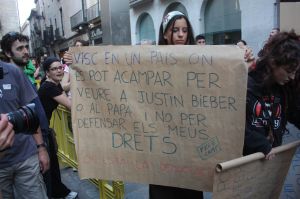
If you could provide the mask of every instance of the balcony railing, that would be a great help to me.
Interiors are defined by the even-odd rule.
[[[40,35],[41,33],[41,31],[39,26],[36,22],[34,23],[33,24],[34,30],[36,34]]]
[[[48,28],[47,26],[46,28],[43,32],[44,43],[45,45],[49,45],[53,43],[54,38],[53,31],[53,27],[51,24]]]
[[[63,39],[62,35],[60,34],[60,30],[61,29],[57,28],[55,30],[55,40],[59,40]]]
[[[71,22],[71,26],[72,30],[75,30],[82,25],[87,23],[86,20],[85,12],[82,11],[84,10],[79,10],[81,11],[78,11],[75,15],[71,16],[70,20]]]
[[[100,21],[100,12],[98,3],[96,3],[96,4],[92,6],[87,9],[87,20],[88,22],[98,18]]]
[[[151,2],[154,0],[129,0],[129,6],[131,7],[135,7],[145,3]]]

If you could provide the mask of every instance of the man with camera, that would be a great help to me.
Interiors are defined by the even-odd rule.
[[[9,113],[11,119],[10,121],[14,126],[16,134],[12,146],[6,149],[6,152],[0,160],[0,187],[4,199],[9,198],[15,198],[14,192],[19,198],[42,199],[47,198],[45,187],[41,173],[46,172],[49,168],[49,158],[41,132],[40,128],[31,128],[36,126],[36,120],[32,114],[35,110],[30,106],[26,106],[38,97],[31,84],[28,79],[19,67],[24,67],[27,63],[29,59],[28,44],[28,37],[19,34],[15,32],[11,32],[2,37],[1,46],[3,52],[12,64],[0,62],[3,74],[0,80],[0,113]],[[10,114],[15,111],[22,106],[18,113]],[[17,132],[15,127],[21,128]]]

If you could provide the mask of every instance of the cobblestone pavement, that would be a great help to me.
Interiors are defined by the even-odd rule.
[[[95,185],[93,184],[88,180],[80,180],[78,174],[78,172],[74,172],[72,168],[62,168],[61,171],[62,181],[70,190],[78,192],[78,199],[98,199],[100,198],[99,193],[99,191]],[[148,190],[149,192],[148,185],[147,185],[132,183],[125,183],[125,199],[148,199]]]

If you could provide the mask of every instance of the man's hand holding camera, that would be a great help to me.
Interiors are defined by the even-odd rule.
[[[44,173],[49,169],[49,158],[46,146],[44,142],[42,137],[41,130],[39,127],[39,121],[37,115],[35,111],[35,104],[32,103],[21,107],[17,110],[6,114],[1,114],[0,127],[0,153],[4,151],[8,148],[12,146],[14,139],[14,135],[19,133],[23,133],[27,134],[32,135],[36,143],[38,152],[38,156],[40,165],[41,172]]]
[[[11,147],[13,143],[14,139],[14,134],[15,134],[13,129],[13,125],[8,121],[7,115],[3,114],[1,114],[0,125],[0,153],[4,151],[9,147]]]

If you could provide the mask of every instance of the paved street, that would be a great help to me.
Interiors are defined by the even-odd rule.
[[[87,180],[80,180],[77,172],[74,172],[72,168],[64,168],[62,169],[61,170],[62,180],[70,189],[79,193],[78,199],[99,199],[99,193],[97,187],[89,181]],[[137,184],[133,183],[126,183],[125,186],[125,199],[148,199],[148,185]]]
[[[65,185],[67,185],[68,188],[79,193],[79,199],[98,199],[99,197],[99,193],[97,187],[87,180],[80,180],[78,174],[78,172],[74,172],[72,168],[65,168],[61,169],[62,180]]]
[[[77,172],[74,172],[72,168],[65,168],[61,169],[62,180],[70,189],[79,193],[78,199],[99,199],[99,193],[97,187],[87,180],[80,180]],[[147,199],[149,198],[148,194],[149,190],[148,185],[139,184],[133,183],[125,183],[125,199]],[[211,194],[209,193],[205,193],[204,196],[205,199],[209,199],[211,198]]]

